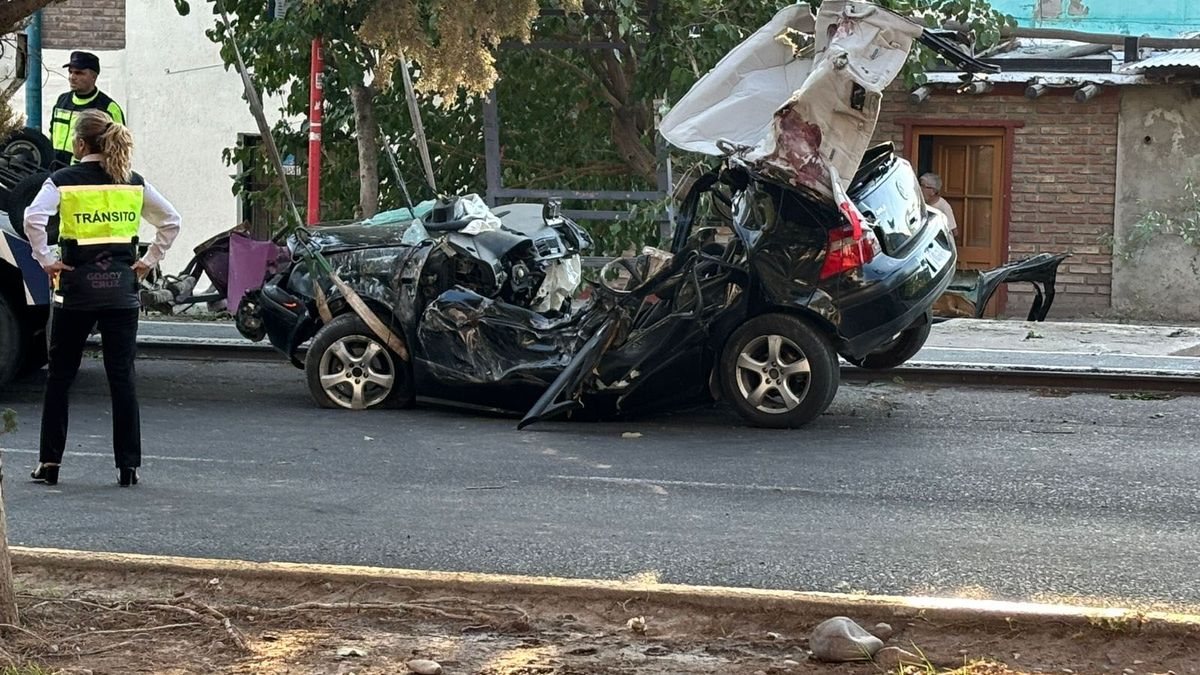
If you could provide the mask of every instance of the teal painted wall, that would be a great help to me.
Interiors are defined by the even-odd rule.
[[[1021,26],[1029,26],[1077,30],[1089,32],[1172,37],[1185,33],[1200,32],[1200,0],[991,0],[991,5],[996,9],[1015,17]]]

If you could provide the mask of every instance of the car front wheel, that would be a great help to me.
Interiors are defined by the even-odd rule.
[[[819,416],[828,408],[838,388],[840,377],[835,351],[827,338],[803,319],[783,314],[771,314],[753,318],[733,333],[722,352],[720,374],[725,397],[750,424],[763,427],[790,428],[803,426]]]
[[[410,366],[389,349],[382,342],[359,317],[353,314],[344,314],[335,318],[316,334],[306,356],[305,371],[311,395],[320,407],[359,410],[387,407],[400,407],[410,404],[413,398],[413,389]]]

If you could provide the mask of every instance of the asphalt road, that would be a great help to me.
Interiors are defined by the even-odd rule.
[[[108,401],[101,363],[89,359],[76,386],[70,443],[60,485],[50,488],[24,480],[36,454],[41,375],[0,391],[0,406],[16,408],[24,425],[3,441],[10,542],[22,545],[263,560],[304,561],[599,578],[643,577],[672,582],[796,589],[1048,600],[1079,595],[1105,599],[1200,604],[1200,462],[1200,399],[1118,400],[1102,394],[846,384],[828,414],[805,430],[784,432],[743,428],[731,410],[708,408],[648,419],[609,423],[549,423],[518,433],[513,419],[432,408],[361,413],[319,410],[310,401],[300,373],[285,364],[145,360],[139,363],[145,444],[142,486],[117,489],[110,451]]]

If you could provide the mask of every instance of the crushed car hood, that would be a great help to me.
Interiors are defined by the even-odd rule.
[[[409,226],[408,222],[384,225],[374,225],[361,221],[356,222],[334,223],[308,228],[312,243],[322,251],[331,252],[348,249],[399,246],[403,244],[402,239]]]
[[[724,57],[713,70],[695,84],[664,119],[660,128],[666,140],[683,149],[713,155],[735,155],[762,172],[829,198],[848,188],[875,131],[883,90],[899,75],[917,38],[958,66],[971,71],[995,70],[926,31],[923,26],[874,4],[855,0],[825,0],[815,18],[805,3],[784,8],[766,25]]]

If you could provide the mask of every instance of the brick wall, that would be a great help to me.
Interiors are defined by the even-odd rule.
[[[126,0],[67,0],[45,8],[43,16],[43,46],[48,49],[81,50],[88,51],[125,49]]]
[[[1074,90],[1047,94],[1036,100],[1027,100],[1020,89],[999,87],[987,96],[962,96],[940,91],[921,105],[909,105],[906,90],[889,90],[884,100],[876,141],[894,140],[903,150],[904,128],[897,120],[930,121],[938,125],[952,120],[1007,121],[1024,123],[1014,130],[1009,259],[1023,258],[1035,253],[1070,251],[1076,254],[1060,267],[1056,301],[1050,317],[1077,317],[1106,311],[1111,307],[1112,261],[1103,242],[1112,235],[1114,225],[1119,99],[1117,91],[1108,89],[1089,102],[1077,103],[1070,97]],[[1016,284],[1010,288],[1008,314],[1023,315],[1033,297],[1028,285]]]

